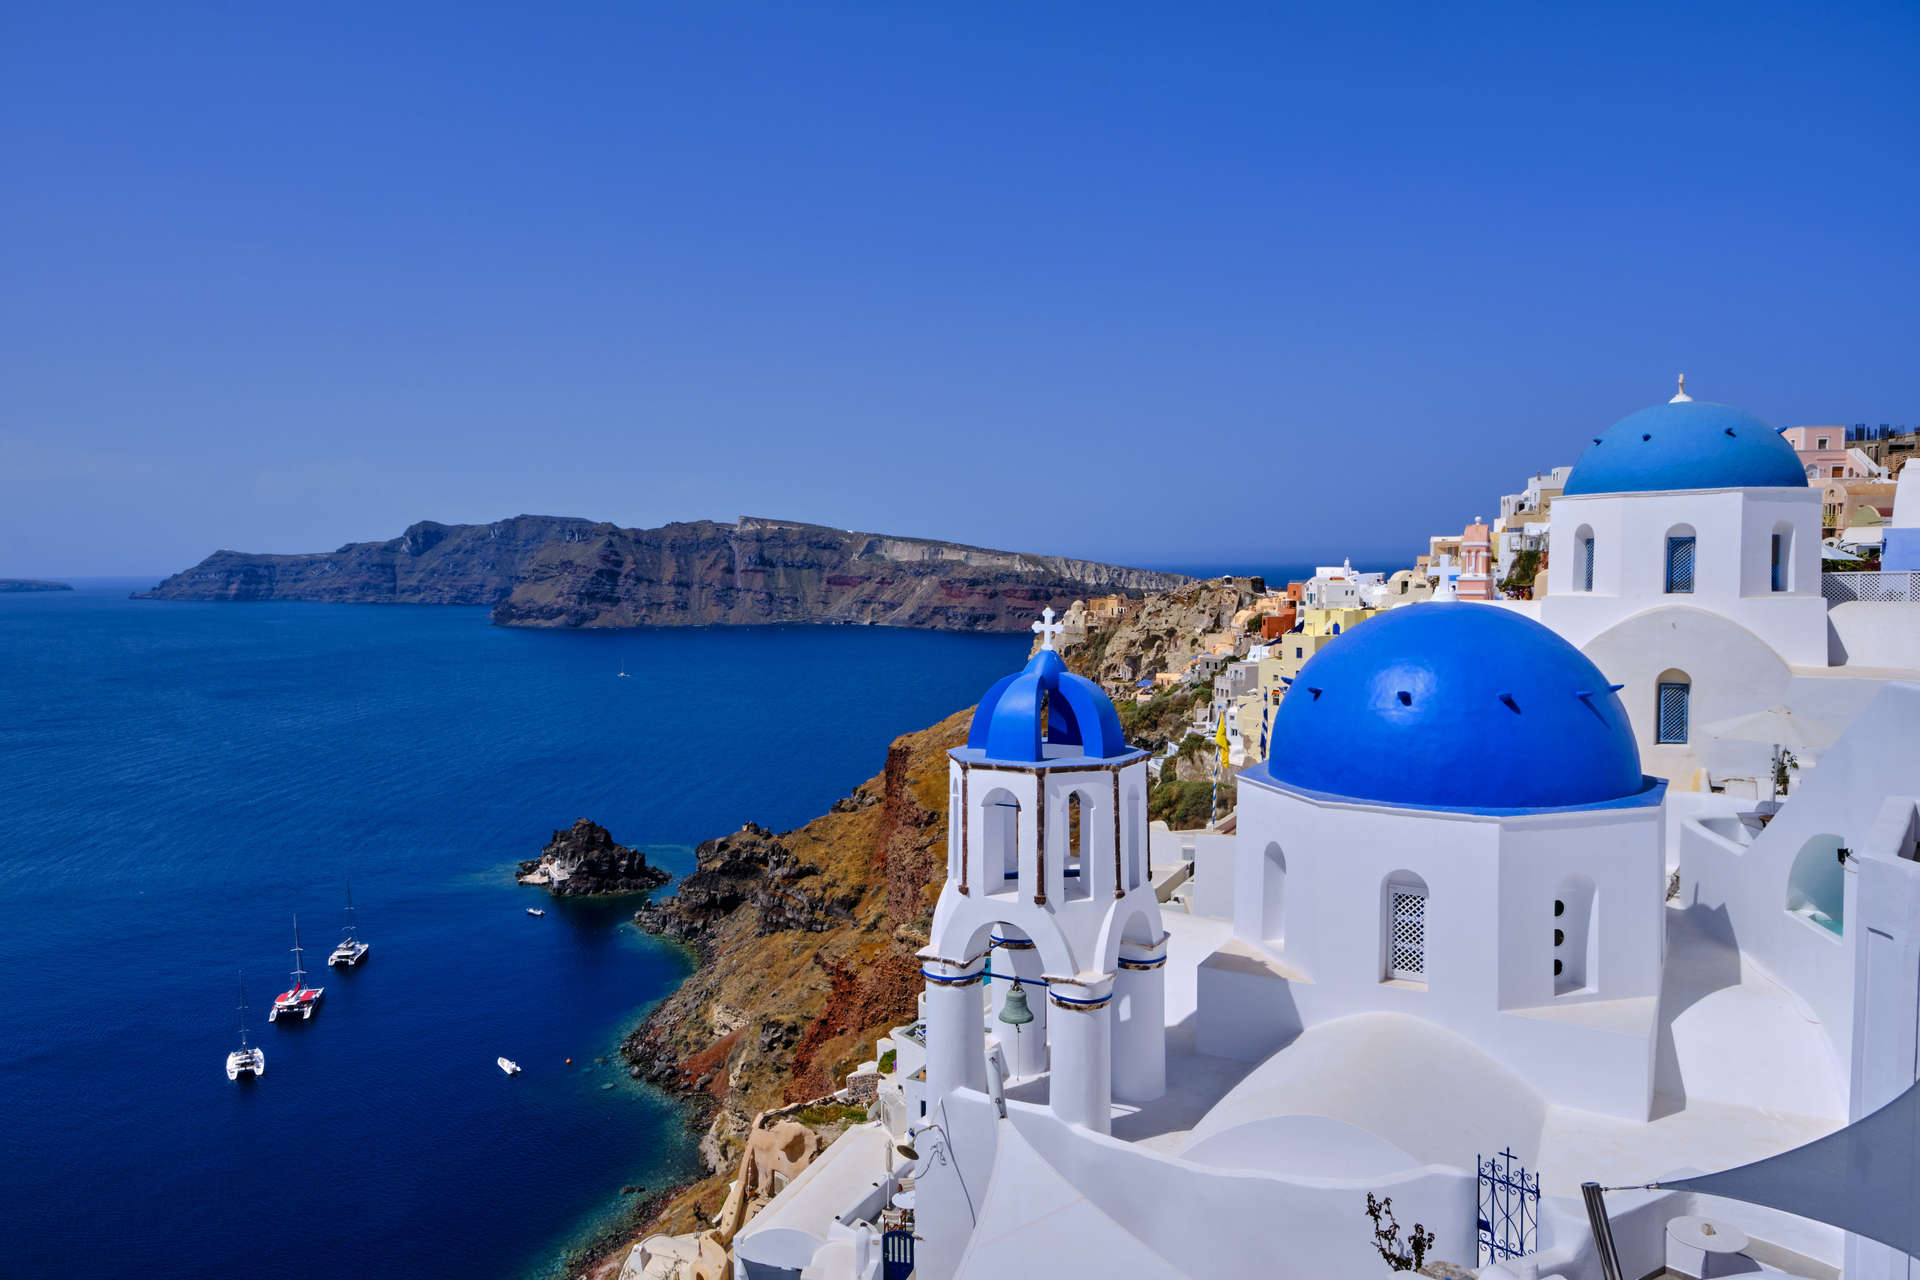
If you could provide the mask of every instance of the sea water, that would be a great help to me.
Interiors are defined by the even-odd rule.
[[[691,845],[753,820],[781,830],[804,822],[881,768],[889,739],[961,708],[1023,659],[1029,638],[858,628],[755,628],[576,633],[495,628],[473,607],[141,603],[120,583],[60,594],[0,596],[0,1275],[279,1276],[538,1276],[621,1209],[623,1186],[659,1187],[695,1164],[676,1104],[626,1076],[616,1043],[687,971],[682,952],[631,927],[633,900],[561,902],[511,879],[557,828],[589,816],[676,874],[691,867]],[[312,1021],[266,1024],[272,995],[288,987],[296,911],[310,980],[326,994]],[[259,1082],[228,1082],[239,969],[267,1071]],[[324,958],[341,934],[348,877],[370,956],[356,972],[328,969]],[[503,1055],[524,1069],[509,1079],[494,1063]]]

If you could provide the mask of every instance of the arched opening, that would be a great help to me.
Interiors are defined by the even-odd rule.
[[[962,843],[963,823],[952,821],[952,815],[963,815],[962,788],[957,777],[951,781],[948,814],[949,857],[948,876],[950,881],[963,882],[968,878],[964,875],[964,862],[966,851]]]
[[[1145,850],[1142,831],[1141,816],[1143,804],[1134,788],[1129,787],[1126,793],[1126,816],[1127,850],[1126,863],[1128,874],[1127,890],[1138,887],[1144,882],[1145,874],[1144,858]]]
[[[1016,887],[1019,875],[1019,823],[1021,806],[1016,798],[1006,789],[994,789],[982,800],[982,820],[986,874],[989,879],[984,887],[991,893]]]
[[[1696,536],[1693,526],[1682,524],[1669,528],[1665,540],[1665,592],[1670,593],[1693,593],[1695,580]]]
[[[1411,982],[1425,985],[1429,979],[1427,936],[1428,889],[1422,877],[1408,871],[1395,871],[1382,882],[1382,980]]]
[[[1787,592],[1793,590],[1792,575],[1793,530],[1790,524],[1782,522],[1775,526],[1770,539],[1770,589],[1775,592]]]
[[[1595,549],[1595,538],[1591,527],[1583,524],[1575,532],[1575,590],[1582,592],[1591,592],[1594,587]]]
[[[1066,854],[1062,865],[1063,883],[1063,896],[1068,899],[1085,899],[1091,895],[1092,867],[1088,861],[1097,846],[1092,835],[1091,824],[1094,807],[1079,791],[1069,793],[1066,816],[1067,829]]]
[[[1836,936],[1844,936],[1844,870],[1838,855],[1844,843],[1840,835],[1820,834],[1808,840],[1797,855],[1790,871],[1785,906],[1788,911]]]
[[[1269,843],[1265,848],[1262,872],[1262,938],[1269,943],[1278,946],[1284,941],[1284,900],[1286,876],[1286,864],[1283,852],[1277,843]]]
[[[1658,677],[1656,684],[1656,744],[1683,745],[1689,742],[1690,700],[1691,678],[1684,672],[1677,669],[1669,669]]]
[[[1562,882],[1553,902],[1553,969],[1555,994],[1562,995],[1589,990],[1597,987],[1597,895],[1593,879],[1583,874],[1572,874]]]

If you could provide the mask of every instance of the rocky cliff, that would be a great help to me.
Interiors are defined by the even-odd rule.
[[[646,892],[668,883],[671,874],[648,864],[644,852],[616,843],[607,829],[583,817],[566,830],[555,830],[539,858],[520,863],[516,879],[523,884],[546,886],[554,896],[571,896]]]
[[[913,1018],[921,985],[915,953],[924,944],[945,868],[947,749],[965,743],[970,708],[891,744],[883,770],[811,823],[781,834],[753,824],[698,846],[695,867],[667,898],[645,904],[635,916],[639,926],[685,943],[697,953],[699,966],[622,1044],[632,1071],[691,1100],[710,1177],[662,1195],[593,1253],[617,1258],[616,1244],[653,1231],[686,1232],[705,1228],[723,1203],[751,1117],[760,1110],[822,1096],[841,1085],[848,1070],[873,1055],[876,1039]],[[1259,588],[1249,579],[1218,579],[1125,603],[1118,616],[1096,621],[1065,655],[1070,666],[1086,675],[1125,685],[1195,651],[1201,637],[1226,630]],[[1184,734],[1203,687],[1187,687],[1142,704],[1120,703],[1130,742],[1156,749]]]
[[[919,986],[915,953],[924,943],[945,857],[946,749],[964,742],[970,712],[963,712],[891,744],[883,772],[801,829],[776,834],[754,824],[698,847],[695,868],[668,898],[646,905],[636,917],[641,926],[690,944],[702,963],[622,1046],[630,1063],[644,1077],[703,1102],[703,1153],[715,1175],[671,1198],[655,1219],[655,1229],[690,1230],[700,1212],[717,1210],[749,1120],[760,1109],[822,1096],[834,1089],[889,1028],[912,1020]]]
[[[487,525],[415,524],[397,539],[305,555],[261,555],[222,550],[159,585],[142,599],[236,601],[271,600],[492,605],[497,624],[554,627],[613,627],[787,623],[848,623],[972,630],[1019,630],[1043,607],[1063,609],[1076,597],[1164,590],[1186,581],[1182,576],[1059,557],[1005,552],[927,540],[860,533],[786,521],[745,518],[734,524],[699,521],[638,530],[573,518],[524,516]]]

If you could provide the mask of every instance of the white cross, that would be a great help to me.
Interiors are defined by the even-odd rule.
[[[1048,650],[1054,650],[1053,638],[1066,630],[1064,623],[1054,623],[1055,611],[1050,607],[1043,610],[1042,620],[1033,623],[1030,628],[1041,637],[1041,648]]]

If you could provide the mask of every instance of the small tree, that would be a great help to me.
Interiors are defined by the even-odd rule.
[[[1422,1224],[1415,1223],[1407,1241],[1403,1244],[1400,1237],[1401,1229],[1391,1210],[1391,1197],[1377,1198],[1368,1192],[1366,1212],[1374,1227],[1374,1246],[1392,1271],[1418,1271],[1435,1241],[1433,1233],[1424,1230]]]
[[[1774,761],[1774,781],[1776,790],[1782,795],[1787,794],[1790,775],[1789,768],[1799,762],[1790,750],[1781,749]]]

